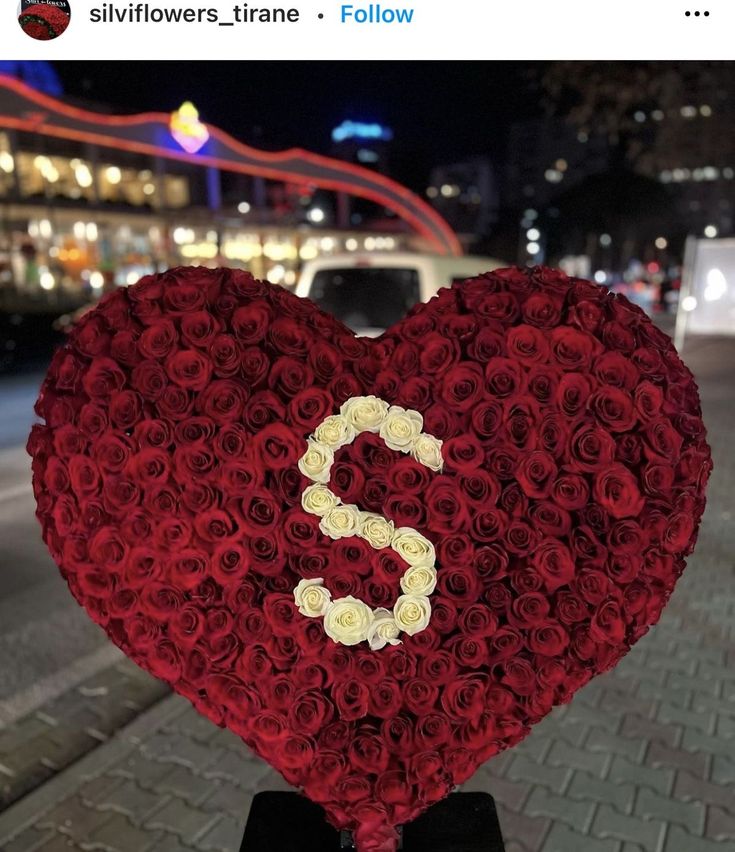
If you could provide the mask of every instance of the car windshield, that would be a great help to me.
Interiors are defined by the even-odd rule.
[[[409,268],[378,268],[361,267],[357,268],[337,268],[320,270],[315,274],[309,297],[321,307],[335,316],[353,330],[368,329],[385,329],[400,320],[419,299],[419,283],[417,270]]]

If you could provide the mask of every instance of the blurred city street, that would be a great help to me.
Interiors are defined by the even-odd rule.
[[[498,800],[507,852],[718,852],[735,847],[735,580],[732,482],[735,462],[731,449],[732,401],[735,395],[735,341],[719,338],[688,338],[684,354],[699,383],[715,466],[698,547],[661,621],[611,673],[595,680],[566,707],[557,708],[521,745],[489,762],[465,787],[489,792]],[[0,814],[0,848],[5,852],[92,850],[126,852],[237,852],[251,798],[258,790],[285,789],[283,780],[250,754],[238,738],[201,718],[180,697],[165,697],[165,690],[126,661],[121,662],[72,601],[41,548],[29,491],[24,492],[25,461],[19,445],[3,450],[15,473],[4,466],[4,499],[0,534],[3,564],[11,570],[2,587],[2,652],[10,667],[10,681],[2,683],[4,710],[25,706],[25,719],[0,725],[0,781],[8,794],[37,787]],[[5,425],[8,439],[30,418],[22,400],[34,384],[31,379],[16,386],[18,403],[15,417]],[[48,686],[29,694],[34,670]]]

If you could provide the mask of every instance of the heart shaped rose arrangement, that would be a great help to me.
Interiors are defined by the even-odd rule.
[[[79,324],[52,362],[35,409],[44,422],[31,431],[34,488],[44,539],[77,600],[130,658],[192,701],[201,714],[239,734],[253,750],[324,808],[334,826],[355,830],[359,851],[395,849],[396,825],[410,820],[471,776],[480,763],[520,741],[551,709],[619,660],[659,617],[695,541],[711,464],[695,383],[665,334],[623,297],[548,269],[502,270],[445,289],[376,340],[362,339],[311,303],[239,271],[184,268],[146,278],[105,298]]]

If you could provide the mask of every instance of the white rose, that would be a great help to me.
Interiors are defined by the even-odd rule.
[[[417,595],[403,595],[398,598],[394,607],[393,614],[396,623],[400,629],[408,635],[413,635],[424,630],[428,626],[431,615],[431,605],[428,597]]]
[[[306,488],[302,494],[301,503],[304,510],[312,515],[322,516],[340,504],[340,500],[329,488],[322,484],[314,484]]]
[[[443,460],[441,449],[443,442],[431,435],[423,433],[416,438],[411,449],[411,456],[418,462],[433,471],[438,472],[442,470],[443,464]]]
[[[294,597],[300,613],[309,617],[318,617],[324,615],[331,602],[331,593],[324,587],[322,578],[314,579],[303,579],[299,582],[294,591]]]
[[[320,524],[320,531],[335,540],[343,538],[357,535],[360,523],[360,511],[356,506],[348,504],[337,506],[329,510],[322,518]]]
[[[396,528],[391,544],[392,548],[411,566],[434,566],[436,559],[434,545],[425,537],[411,528],[407,527]]]
[[[328,447],[309,439],[307,451],[300,459],[298,463],[299,470],[308,478],[314,482],[325,483],[329,481],[331,468],[334,460],[333,451]]]
[[[410,595],[427,596],[431,594],[436,587],[437,581],[437,571],[434,566],[412,566],[405,572],[400,582],[401,588],[405,594]]]
[[[420,434],[423,427],[423,418],[420,413],[397,406],[391,406],[380,428],[379,434],[389,448],[398,451],[409,452],[416,439]]]
[[[340,414],[345,417],[357,432],[378,432],[388,412],[388,403],[372,395],[361,397],[355,397],[346,401],[340,408]]]
[[[358,535],[365,540],[375,549],[379,550],[390,546],[395,530],[393,522],[388,520],[382,516],[374,513],[365,512],[361,512],[360,517],[360,527]]]
[[[333,641],[346,645],[355,645],[365,640],[374,617],[372,610],[368,605],[350,596],[332,601],[324,616],[324,630]]]
[[[394,645],[402,644],[398,638],[400,631],[391,612],[386,609],[380,608],[375,611],[373,620],[368,630],[367,639],[371,650],[379,650],[387,644]]]
[[[355,428],[347,418],[342,415],[332,415],[324,420],[316,429],[314,433],[314,438],[317,442],[336,450],[349,443],[355,438]]]

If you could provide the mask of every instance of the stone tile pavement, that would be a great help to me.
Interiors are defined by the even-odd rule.
[[[488,763],[464,788],[490,791],[497,800],[508,852],[735,852],[735,501],[730,491],[735,477],[735,448],[731,442],[732,409],[735,398],[735,342],[703,340],[693,342],[685,355],[699,380],[716,463],[708,507],[697,550],[661,621],[612,672],[590,683],[568,706],[556,709],[522,744]],[[284,782],[231,735],[197,716],[184,700],[173,696],[160,702],[106,742],[0,814],[0,851],[5,852],[149,852],[236,852],[252,795],[262,789],[285,789]]]
[[[123,658],[80,683],[14,723],[0,726],[0,811],[105,741],[115,732],[169,693],[168,687],[152,678],[130,661]]]

